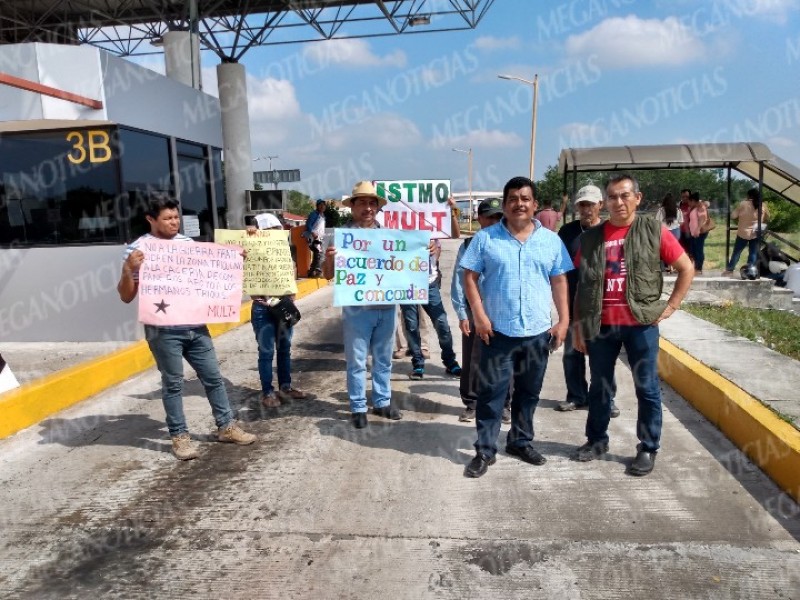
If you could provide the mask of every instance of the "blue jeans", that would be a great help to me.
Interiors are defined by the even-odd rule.
[[[291,341],[293,334],[293,328],[279,325],[271,314],[268,307],[253,301],[251,322],[258,345],[258,369],[261,383],[262,393],[267,395],[273,392],[273,357],[277,344],[277,370],[279,389],[284,390],[291,388]]]
[[[428,304],[422,305],[401,305],[405,331],[407,335],[408,345],[412,355],[412,367],[417,368],[424,368],[425,360],[422,353],[419,323],[419,308],[422,307],[429,316],[432,322],[438,338],[441,351],[442,363],[448,368],[454,366],[457,362],[453,346],[453,341],[441,295],[439,285],[430,285]]]
[[[757,239],[747,240],[738,236],[737,236],[735,240],[733,251],[726,270],[730,271],[734,270],[738,262],[742,252],[747,245],[748,248],[748,259],[747,264],[755,265],[757,261]]]
[[[576,350],[573,344],[573,339],[572,328],[569,327],[564,341],[562,362],[564,373],[567,392],[566,401],[572,402],[577,406],[588,406],[588,394],[589,388],[586,377],[586,355]],[[611,399],[612,404],[616,394],[616,384],[615,379],[613,375],[610,384]]]
[[[533,414],[538,403],[549,356],[548,339],[550,334],[546,331],[538,335],[530,337],[511,337],[495,332],[488,345],[483,346],[480,361],[480,376],[476,409],[477,440],[475,444],[476,452],[492,458],[497,452],[497,439],[501,425],[502,412],[510,383],[513,377],[513,390],[511,402],[512,425],[507,437],[507,446],[527,446],[534,439]]]
[[[233,415],[211,338],[206,325],[187,329],[172,329],[145,325],[145,336],[162,377],[162,399],[166,415],[166,421],[170,436],[188,432],[183,409],[182,395],[184,378],[183,357],[195,371],[205,390],[217,427],[222,427],[233,421]]]
[[[351,413],[367,412],[366,399],[366,361],[368,353],[372,353],[372,403],[375,408],[381,408],[389,405],[391,400],[391,387],[390,383],[395,325],[396,306],[392,305],[381,308],[367,308],[355,306],[346,306],[342,308],[343,320],[343,337],[347,371],[347,385]]]
[[[637,434],[642,450],[654,452],[659,449],[662,424],[662,405],[657,366],[659,330],[657,325],[623,326],[602,325],[598,336],[588,342],[588,350],[591,378],[589,390],[589,412],[586,425],[586,436],[590,444],[609,443],[608,435],[615,364],[623,345],[627,353],[638,403]]]
[[[709,233],[704,233],[696,237],[692,237],[690,241],[691,255],[694,262],[694,266],[697,271],[702,271],[704,263],[704,246]]]

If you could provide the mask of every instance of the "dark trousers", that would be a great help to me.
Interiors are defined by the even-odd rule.
[[[471,313],[467,312],[470,328],[470,336],[462,335],[462,372],[460,378],[459,392],[463,403],[467,408],[475,409],[478,395],[478,384],[480,376],[480,361],[483,343],[475,333],[475,328]],[[509,386],[504,407],[510,407],[511,401],[511,386]]]
[[[310,242],[309,247],[312,253],[312,258],[311,263],[309,269],[309,273],[316,271],[321,271],[322,265],[322,258],[323,254],[321,250],[322,246],[322,241],[318,239]]]
[[[586,376],[586,355],[576,350],[573,344],[572,328],[570,326],[564,341],[562,362],[567,390],[566,400],[573,403],[577,406],[588,406],[589,385]],[[612,404],[616,394],[616,382],[612,372],[610,383],[611,400]]]
[[[690,242],[691,246],[691,256],[693,260],[695,268],[698,272],[703,270],[705,254],[704,253],[704,247],[708,233],[700,234],[700,235],[697,237],[692,237]]]
[[[511,337],[495,332],[489,343],[482,350],[480,362],[480,374],[476,412],[477,440],[475,444],[476,451],[488,457],[494,456],[497,451],[497,439],[500,429],[504,402],[512,379],[514,388],[511,403],[512,424],[507,439],[507,446],[527,446],[534,438],[533,415],[538,402],[547,366],[549,354],[548,339],[550,334],[546,331],[538,335],[529,337]]]
[[[456,364],[456,356],[453,346],[453,341],[444,306],[441,297],[440,289],[438,284],[430,284],[429,291],[428,304],[422,305],[401,305],[401,312],[403,317],[404,327],[409,347],[412,354],[412,367],[417,368],[424,368],[425,360],[422,352],[419,322],[419,311],[420,307],[427,313],[430,318],[437,335],[441,351],[441,359],[446,368],[450,368]]]
[[[598,336],[587,343],[591,375],[589,394],[589,411],[586,427],[587,441],[592,444],[609,443],[608,431],[612,397],[610,384],[613,380],[615,364],[623,346],[626,351],[638,402],[637,435],[642,450],[653,452],[659,450],[662,425],[662,401],[657,367],[659,328],[655,325],[627,326],[614,326],[602,325]]]

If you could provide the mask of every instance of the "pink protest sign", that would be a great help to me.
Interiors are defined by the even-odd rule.
[[[152,239],[144,239],[138,248],[146,255],[139,274],[139,321],[152,325],[192,325],[227,322],[238,322],[242,296],[243,260],[239,249],[212,243],[191,243]]]

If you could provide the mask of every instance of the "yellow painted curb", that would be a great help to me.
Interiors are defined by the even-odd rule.
[[[689,402],[721,431],[788,494],[800,503],[800,431],[784,421],[758,400],[670,342],[661,337],[658,361],[659,376]]]
[[[139,341],[112,353],[54,373],[0,395],[0,439],[5,438],[131,377],[155,365],[146,341]],[[239,323],[209,324],[211,336],[216,337],[249,321],[251,316],[251,301],[242,304]],[[297,298],[301,298],[329,284],[326,279],[305,279],[297,282],[298,289]]]

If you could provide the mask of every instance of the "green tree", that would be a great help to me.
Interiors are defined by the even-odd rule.
[[[307,195],[296,190],[290,190],[287,206],[287,210],[292,213],[304,217],[310,214],[314,209],[314,200]]]
[[[340,212],[337,207],[329,203],[328,203],[325,210],[324,215],[326,223],[326,227],[332,228],[337,227],[343,224],[346,218]]]

